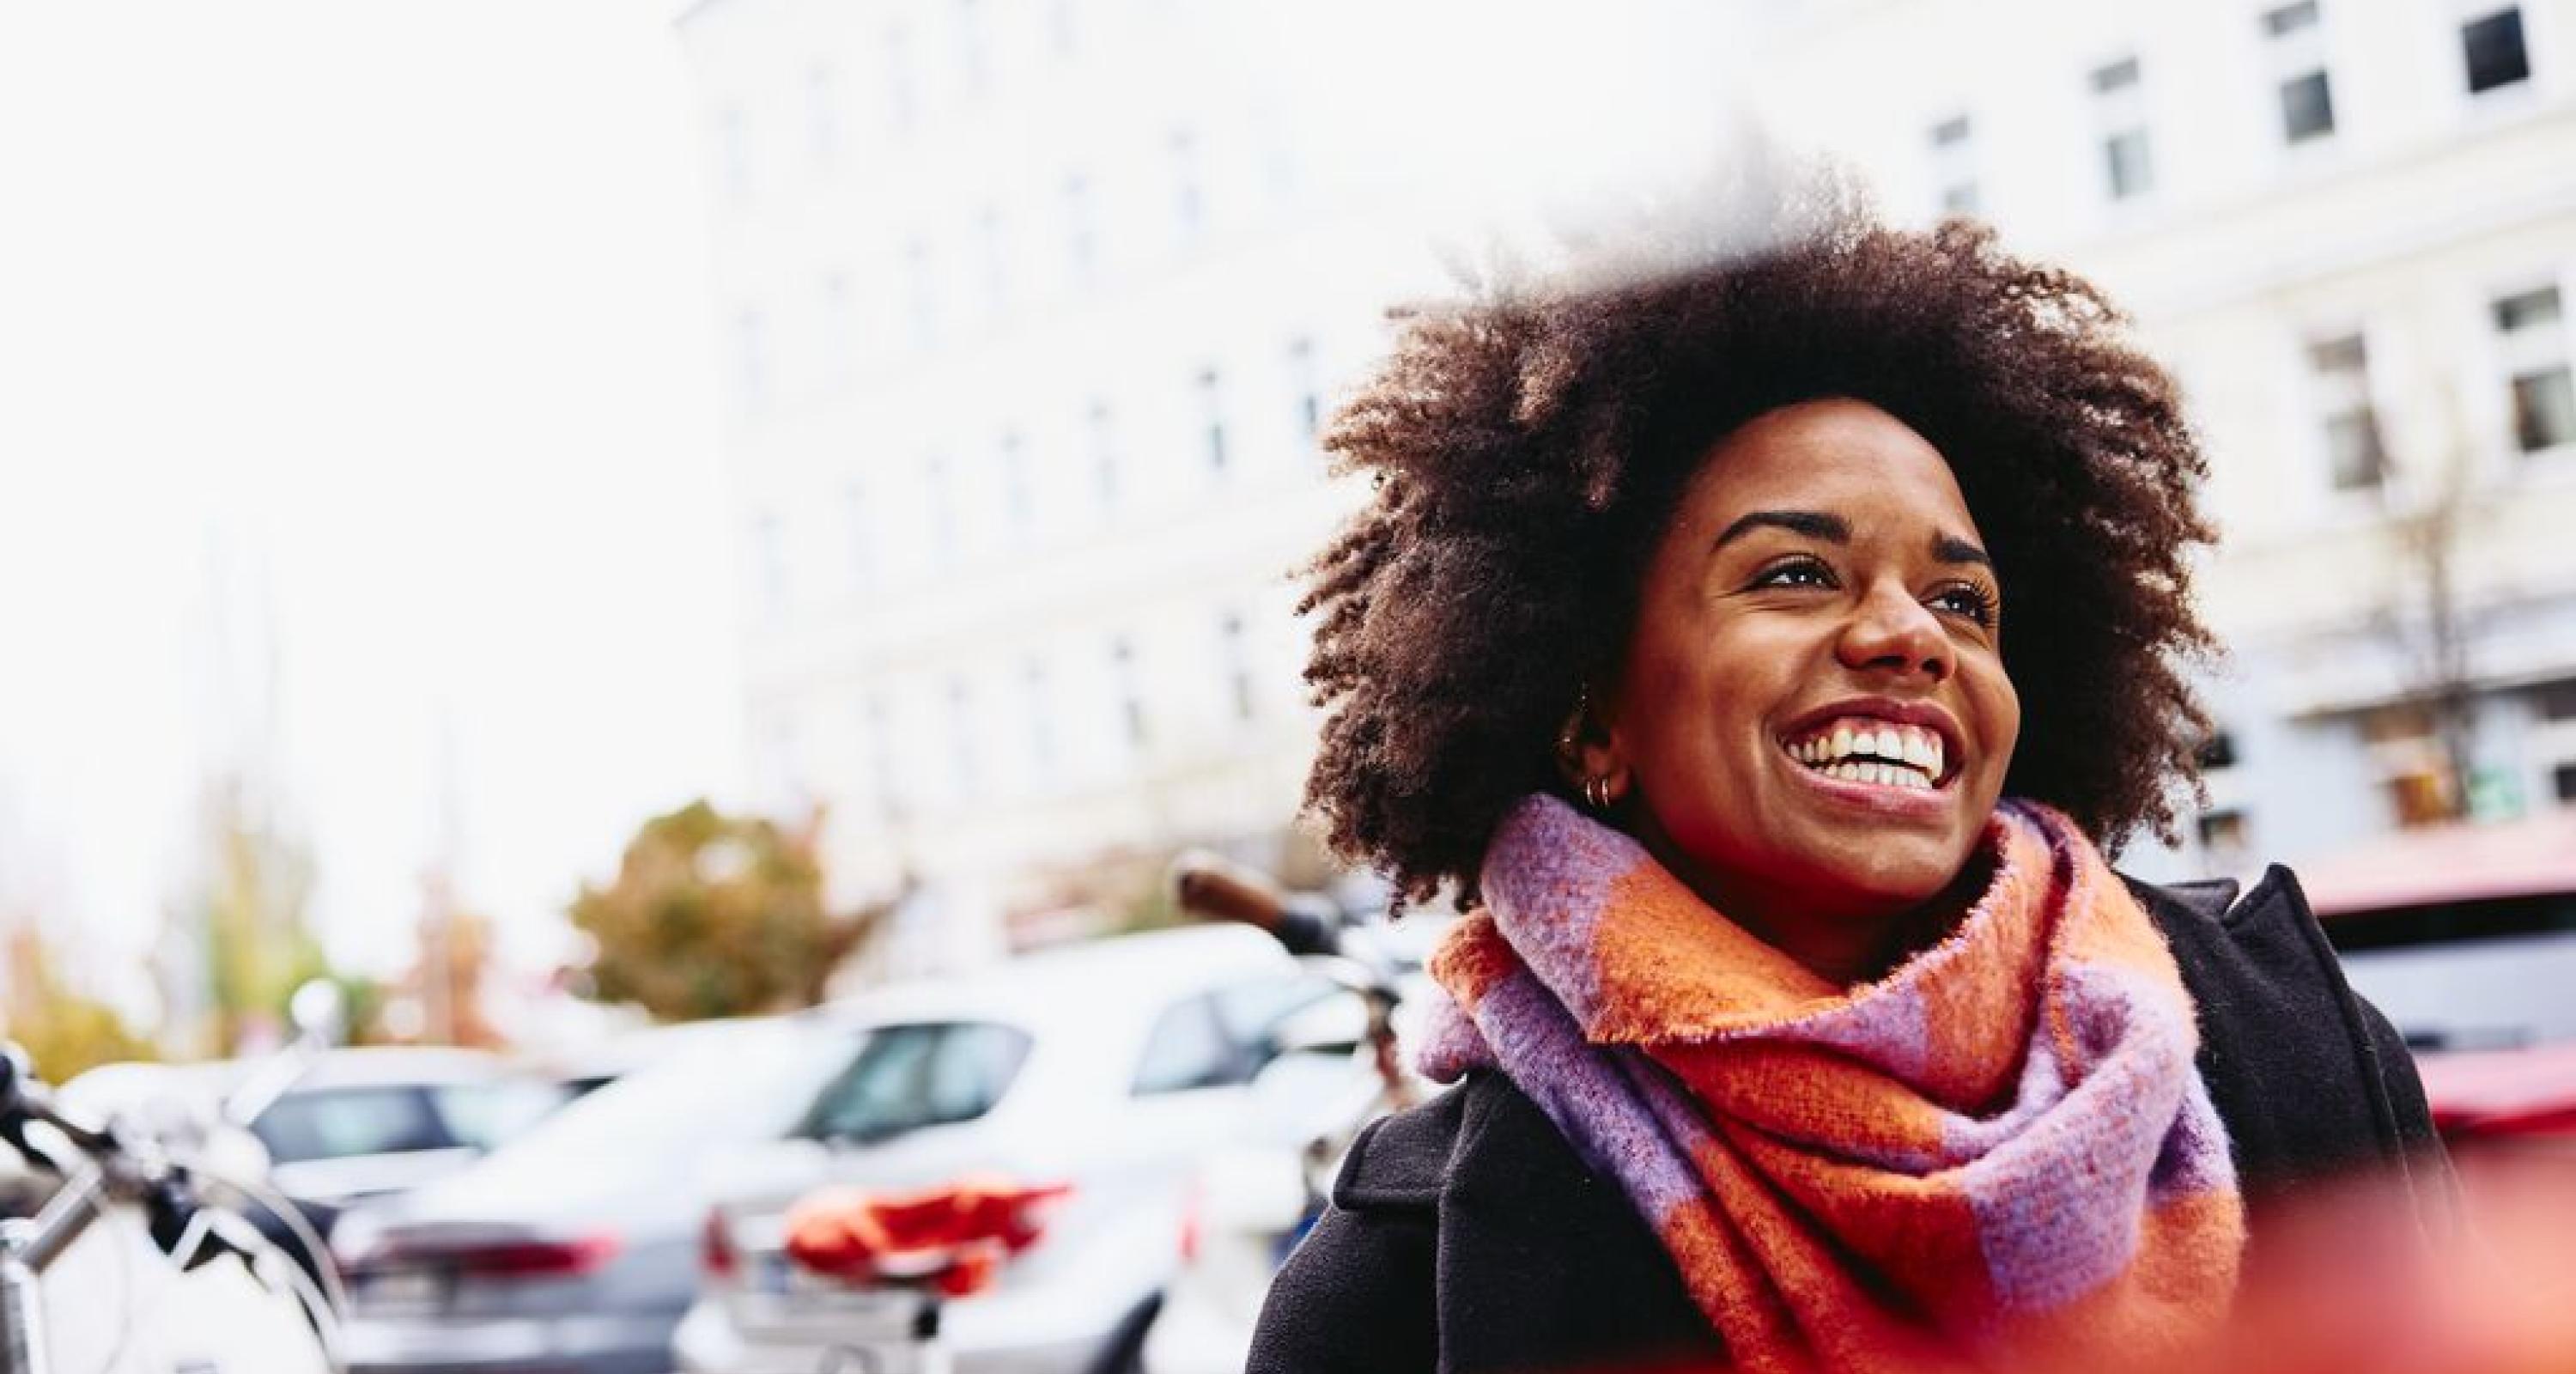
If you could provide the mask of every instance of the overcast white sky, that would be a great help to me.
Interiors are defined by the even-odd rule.
[[[438,2],[0,3],[0,905],[33,909],[118,982],[185,883],[196,785],[225,713],[209,709],[210,606],[229,600],[241,636],[271,625],[279,657],[277,765],[293,818],[322,864],[315,915],[341,958],[384,970],[404,960],[437,825],[442,729],[451,735],[466,900],[498,915],[522,957],[540,956],[577,879],[612,872],[621,839],[649,812],[735,785],[738,737],[729,539],[716,446],[697,117],[666,5],[624,0],[442,0]]]

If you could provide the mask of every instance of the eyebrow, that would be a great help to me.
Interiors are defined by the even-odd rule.
[[[1851,537],[1850,525],[1840,517],[1826,513],[1796,510],[1758,510],[1746,514],[1729,525],[1711,544],[1712,552],[1760,528],[1771,527],[1838,544],[1849,544]]]
[[[1711,544],[1712,552],[1761,528],[1775,528],[1836,544],[1849,544],[1852,537],[1849,522],[1831,513],[1799,510],[1759,510],[1747,513],[1730,524]],[[1976,544],[1949,534],[1936,534],[1932,542],[1933,558],[1946,564],[1992,567],[1992,558]]]
[[[1947,564],[1972,564],[1992,569],[1992,559],[1982,548],[1966,540],[1948,535],[1936,535],[1933,544],[1933,553],[1936,560]]]

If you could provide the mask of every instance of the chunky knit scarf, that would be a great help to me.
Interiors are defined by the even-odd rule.
[[[2062,1367],[2094,1350],[2132,1360],[2182,1353],[2224,1313],[2235,1287],[2244,1227],[2225,1133],[2195,1068],[2194,1006],[2146,913],[2067,818],[2034,804],[2005,802],[1983,839],[1992,881],[1948,937],[1875,983],[1851,990],[1825,981],[1714,912],[1629,838],[1548,797],[1532,797],[1499,827],[1482,875],[1486,903],[1446,936],[1431,965],[1443,990],[1417,1054],[1428,1075],[1448,1082],[1477,1067],[1498,1068],[1540,1105],[1595,1172],[1616,1178],[1662,1242],[1738,1368],[1768,1371],[1924,1369],[2010,1356]]]

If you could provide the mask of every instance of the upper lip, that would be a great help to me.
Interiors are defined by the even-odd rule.
[[[1927,701],[1904,701],[1882,697],[1855,697],[1829,703],[1797,716],[1783,727],[1779,742],[1785,745],[1837,719],[1853,717],[1871,718],[1928,729],[1941,736],[1946,774],[1934,782],[1945,782],[1960,771],[1966,759],[1962,733],[1954,717],[1946,709]]]

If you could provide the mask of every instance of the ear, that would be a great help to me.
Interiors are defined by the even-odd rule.
[[[1606,787],[1606,794],[1614,803],[1629,788],[1627,761],[1616,730],[1607,722],[1602,700],[1604,693],[1587,685],[1579,694],[1556,739],[1555,757],[1560,775],[1577,796],[1589,796],[1587,788]]]

